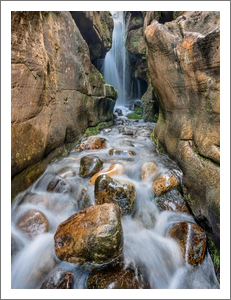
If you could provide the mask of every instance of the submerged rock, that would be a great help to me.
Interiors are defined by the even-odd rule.
[[[71,192],[71,186],[66,180],[61,178],[57,176],[55,176],[49,183],[46,190],[49,192],[62,193],[67,193]]]
[[[54,237],[55,251],[58,258],[65,261],[78,264],[82,264],[88,262],[99,264],[108,262],[120,255],[123,248],[123,238],[122,227],[120,219],[120,212],[117,206],[113,204],[104,204],[102,205],[91,206],[73,215],[59,225]]]
[[[112,175],[118,175],[123,174],[125,170],[123,166],[124,165],[118,164],[113,164],[108,168],[106,168],[102,170],[97,173],[90,179],[89,184],[90,185],[96,184],[95,183],[95,179],[96,181],[97,177],[104,174],[109,176]]]
[[[35,210],[29,210],[31,211],[27,211],[22,217],[21,216],[17,222],[17,227],[22,231],[28,235],[30,237],[34,237],[38,235],[49,231],[49,225],[47,220],[43,213],[39,211]]]
[[[115,263],[107,265],[93,271],[90,275],[87,281],[87,288],[92,289],[145,289],[150,288],[149,284],[145,280],[141,273],[137,270],[130,268],[126,268],[122,262],[115,262]]]
[[[23,248],[24,244],[16,235],[12,234],[11,235],[11,256],[14,256],[16,254]]]
[[[152,179],[154,175],[155,175],[158,169],[157,165],[153,162],[147,162],[142,165],[142,180],[148,180]]]
[[[74,285],[74,280],[75,278],[73,273],[69,272],[63,272],[57,271],[52,275],[47,278],[42,284],[40,288],[41,289],[72,289]]]
[[[134,185],[130,183],[117,181],[106,175],[101,175],[96,179],[95,184],[95,196],[97,204],[109,203],[113,203],[118,204],[121,209],[123,215],[128,214],[130,214],[133,208],[135,199],[136,197],[136,193]]]
[[[85,156],[81,158],[80,162],[79,175],[82,177],[87,177],[92,176],[99,171],[102,167],[103,163],[97,156]]]
[[[188,222],[180,222],[175,224],[168,229],[167,236],[168,237],[175,239],[179,245],[181,249],[184,260],[186,264],[197,265],[202,263],[204,259],[206,248],[206,236],[204,231],[201,227],[194,223]]]
[[[109,151],[109,155],[112,156],[117,156],[126,157],[130,157],[135,155],[135,152],[130,150],[124,150],[110,149]]]
[[[167,172],[158,176],[154,181],[152,187],[154,191],[157,195],[159,195],[166,192],[175,187],[179,185],[180,182],[179,181],[176,175],[171,172]]]

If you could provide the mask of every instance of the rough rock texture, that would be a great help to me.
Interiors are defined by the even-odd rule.
[[[56,273],[48,277],[42,284],[40,288],[41,289],[69,289],[73,288],[74,284],[74,274],[70,272],[63,272],[57,271]]]
[[[162,194],[156,198],[155,199],[158,207],[160,211],[164,211],[164,210],[176,212],[186,213],[190,214],[190,212],[187,204],[184,199],[181,195],[177,190],[174,189]]]
[[[184,259],[185,262],[189,264],[194,265],[200,264],[203,262],[205,254],[206,248],[206,236],[204,231],[201,227],[196,224],[188,222],[179,222],[170,227],[167,233],[167,236],[175,239],[181,248]]]
[[[157,122],[158,116],[158,102],[153,92],[153,88],[151,84],[152,83],[150,83],[145,93],[142,97],[143,113],[143,120],[146,122]]]
[[[98,269],[93,270],[89,277],[87,281],[87,288],[92,289],[109,289],[107,288],[114,289],[141,289],[150,288],[149,284],[145,280],[141,273],[131,268],[126,268],[122,262],[115,262],[110,264],[109,264]]]
[[[106,175],[101,175],[96,179],[95,184],[95,196],[97,204],[109,203],[113,203],[118,204],[121,209],[122,214],[124,215],[126,214],[130,214],[133,208],[135,199],[136,197],[136,193],[134,185],[130,183],[117,181]]]
[[[142,96],[145,92],[147,88],[148,76],[148,68],[146,58],[146,44],[143,26],[144,21],[142,11],[138,12],[134,11],[135,12],[126,12],[126,16],[125,21],[126,19],[127,28],[126,47],[129,55],[132,75],[131,94],[131,98],[137,98]]]
[[[58,258],[65,261],[78,264],[81,264],[85,262],[90,262],[98,264],[105,263],[110,261],[121,254],[123,247],[123,240],[122,227],[120,219],[120,212],[118,207],[113,204],[105,204],[101,205],[91,206],[73,215],[59,225],[54,237],[55,247],[55,251]]]
[[[110,49],[112,45],[112,35],[114,24],[110,12],[104,11],[72,11],[71,13],[73,18],[83,37],[86,41],[89,47],[91,60],[94,65],[97,65],[97,60],[104,58],[106,54]]]
[[[80,162],[79,175],[82,177],[88,177],[92,176],[96,173],[99,172],[102,167],[103,163],[97,156],[85,156],[81,158]]]
[[[84,140],[76,150],[95,150],[102,149],[106,148],[106,140],[103,138],[102,138],[95,136],[90,136],[85,140]]]
[[[62,154],[66,149],[64,145],[70,145],[78,140],[87,127],[96,125],[100,122],[112,120],[113,116],[113,109],[115,104],[116,92],[113,88],[106,84],[95,66],[91,64],[88,47],[69,12],[12,12],[11,40],[12,48],[11,56],[12,78],[12,177],[12,198],[20,191],[29,186],[44,170],[46,166],[54,157]]]
[[[198,220],[208,222],[212,230],[215,243],[219,248],[220,228],[220,170],[219,166],[220,156],[220,66],[220,17],[219,12],[188,12],[171,22],[163,24],[154,21],[146,28],[145,33],[148,49],[148,65],[152,84],[159,103],[159,118],[154,130],[154,134],[159,143],[163,146],[172,159],[177,161],[184,174],[183,182],[186,189],[185,197],[189,200],[188,202]]]
[[[155,179],[153,183],[152,188],[157,195],[160,195],[179,185],[180,184],[179,180],[175,174],[171,172],[167,172],[165,173],[160,175]]]

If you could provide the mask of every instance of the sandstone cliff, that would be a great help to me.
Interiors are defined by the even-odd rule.
[[[148,52],[147,57],[149,71],[153,88],[159,103],[159,118],[154,130],[155,139],[179,165],[182,169],[184,174],[183,183],[185,187],[185,196],[197,220],[202,222],[212,232],[215,243],[219,248],[220,230],[220,170],[219,166],[220,158],[220,31],[220,19],[219,12],[186,12],[173,21],[162,24],[155,20],[149,25],[150,20],[146,20],[146,27],[145,34]]]
[[[113,113],[117,92],[110,86],[105,83],[102,76],[91,62],[88,45],[81,34],[69,12],[12,12],[12,50],[11,54],[12,62],[12,141],[12,197],[22,190],[26,188],[44,171],[47,164],[55,157],[64,153],[67,149],[67,145],[71,145],[81,137],[87,127],[96,125],[100,122],[112,120]]]

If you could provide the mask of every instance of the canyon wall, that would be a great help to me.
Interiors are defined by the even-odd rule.
[[[70,12],[12,12],[11,25],[11,41],[12,45],[11,60],[12,71],[11,75],[12,87],[11,111],[12,115],[11,151],[12,171],[12,198],[30,185],[43,173],[47,165],[56,157],[65,154],[83,134],[88,127],[95,126],[100,122],[111,121],[113,117],[113,110],[117,96],[116,90],[105,83],[103,77],[91,62],[89,48],[76,25]],[[106,40],[110,40],[109,33]],[[106,11],[101,14],[108,14]]]
[[[149,72],[153,89],[159,104],[159,114],[158,121],[154,129],[155,142],[166,151],[170,157],[177,161],[183,172],[184,195],[196,218],[207,230],[211,231],[216,246],[219,247],[220,235],[220,25],[220,17],[219,12],[183,12],[179,15],[175,15],[176,19],[161,23],[153,19],[154,15],[146,11],[145,22],[145,36],[147,44],[147,59]]]

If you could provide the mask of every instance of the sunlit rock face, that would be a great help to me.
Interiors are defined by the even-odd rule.
[[[91,62],[88,45],[81,34],[69,12],[12,12],[11,19],[11,34],[12,48],[11,55],[12,107],[11,111],[12,133],[12,198],[19,192],[27,187],[37,178],[41,175],[47,165],[53,158],[63,154],[66,150],[65,145],[70,145],[78,140],[89,126],[95,126],[100,122],[112,120],[115,101],[117,94],[115,90],[105,83],[102,76]]]
[[[185,195],[197,219],[209,223],[213,233],[214,240],[219,246],[220,226],[220,170],[219,166],[220,158],[220,41],[220,17],[219,12],[187,12],[170,22],[160,23],[154,19],[146,28],[145,33],[148,50],[148,67],[151,79],[159,104],[159,118],[154,130],[154,134],[160,144],[164,147],[168,154],[178,162],[184,174],[183,182],[186,188]]]

